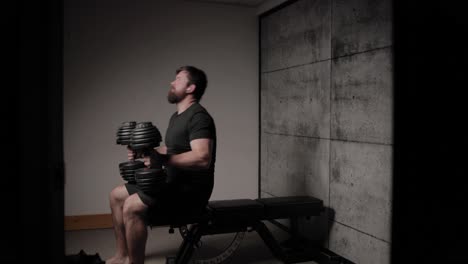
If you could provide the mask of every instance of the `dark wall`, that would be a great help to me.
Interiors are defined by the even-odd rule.
[[[7,250],[7,256],[1,256],[2,263],[64,263],[63,212],[63,175],[62,111],[62,15],[62,0],[51,0],[49,1],[16,1],[16,51],[14,61],[15,68],[20,77],[13,82],[18,85],[11,89],[13,97],[8,96],[8,117],[12,118],[6,130],[10,135],[6,141],[14,146],[5,149],[13,159],[10,172],[4,193],[9,217],[5,217],[9,223],[6,227],[7,234],[4,238],[12,250]]]
[[[396,1],[395,6],[395,141],[393,239],[393,263],[465,263],[468,259],[465,249],[468,244],[466,194],[468,187],[464,182],[466,175],[466,152],[468,148],[466,124],[468,100],[463,95],[466,88],[466,64],[468,57],[466,37],[467,27],[466,12],[457,1],[446,1],[435,3],[424,1]]]

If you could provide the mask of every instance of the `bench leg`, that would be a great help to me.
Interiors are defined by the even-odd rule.
[[[182,244],[179,248],[175,261],[175,264],[188,264],[192,256],[195,246],[199,241],[202,235],[203,229],[200,225],[196,224],[194,224],[190,229]]]

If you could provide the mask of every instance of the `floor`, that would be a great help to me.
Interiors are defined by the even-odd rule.
[[[115,246],[114,234],[112,229],[98,229],[92,230],[69,231],[65,232],[65,249],[67,255],[76,254],[83,249],[87,254],[92,255],[98,253],[102,260],[109,258],[114,254]],[[166,256],[175,256],[182,239],[178,229],[171,235],[168,227],[160,227],[158,228],[149,229],[146,251],[146,264],[165,264]],[[224,263],[261,264],[280,264],[282,262],[274,258],[269,250],[256,232],[246,232],[239,246],[232,256]],[[192,259],[205,259],[214,257],[220,255],[233,239],[236,234],[225,234],[221,235],[202,236],[202,246],[195,250],[194,254]],[[275,237],[279,241],[287,238],[287,234],[275,226],[266,224]],[[305,264],[316,264],[316,262],[310,261],[301,263]]]

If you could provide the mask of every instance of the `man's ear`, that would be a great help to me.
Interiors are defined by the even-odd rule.
[[[196,87],[196,85],[194,84],[190,84],[186,89],[186,93],[193,93],[195,91]]]

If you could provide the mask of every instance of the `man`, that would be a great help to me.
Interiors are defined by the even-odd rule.
[[[140,191],[136,185],[129,184],[121,185],[112,190],[110,194],[110,201],[117,247],[116,254],[105,263],[112,264],[128,263],[135,264],[144,263],[147,234],[147,224],[148,219],[170,213],[183,214],[201,212],[206,205],[211,195],[214,179],[214,166],[216,158],[216,131],[214,121],[207,111],[199,103],[207,85],[207,78],[203,71],[192,66],[185,66],[178,69],[174,80],[168,93],[168,102],[176,105],[177,110],[170,119],[165,138],[165,146],[157,147],[152,155],[144,157],[145,165],[151,167],[151,163],[158,163],[162,161],[167,171],[167,190],[152,197]],[[134,159],[134,154],[130,149],[128,155],[130,160]]]

